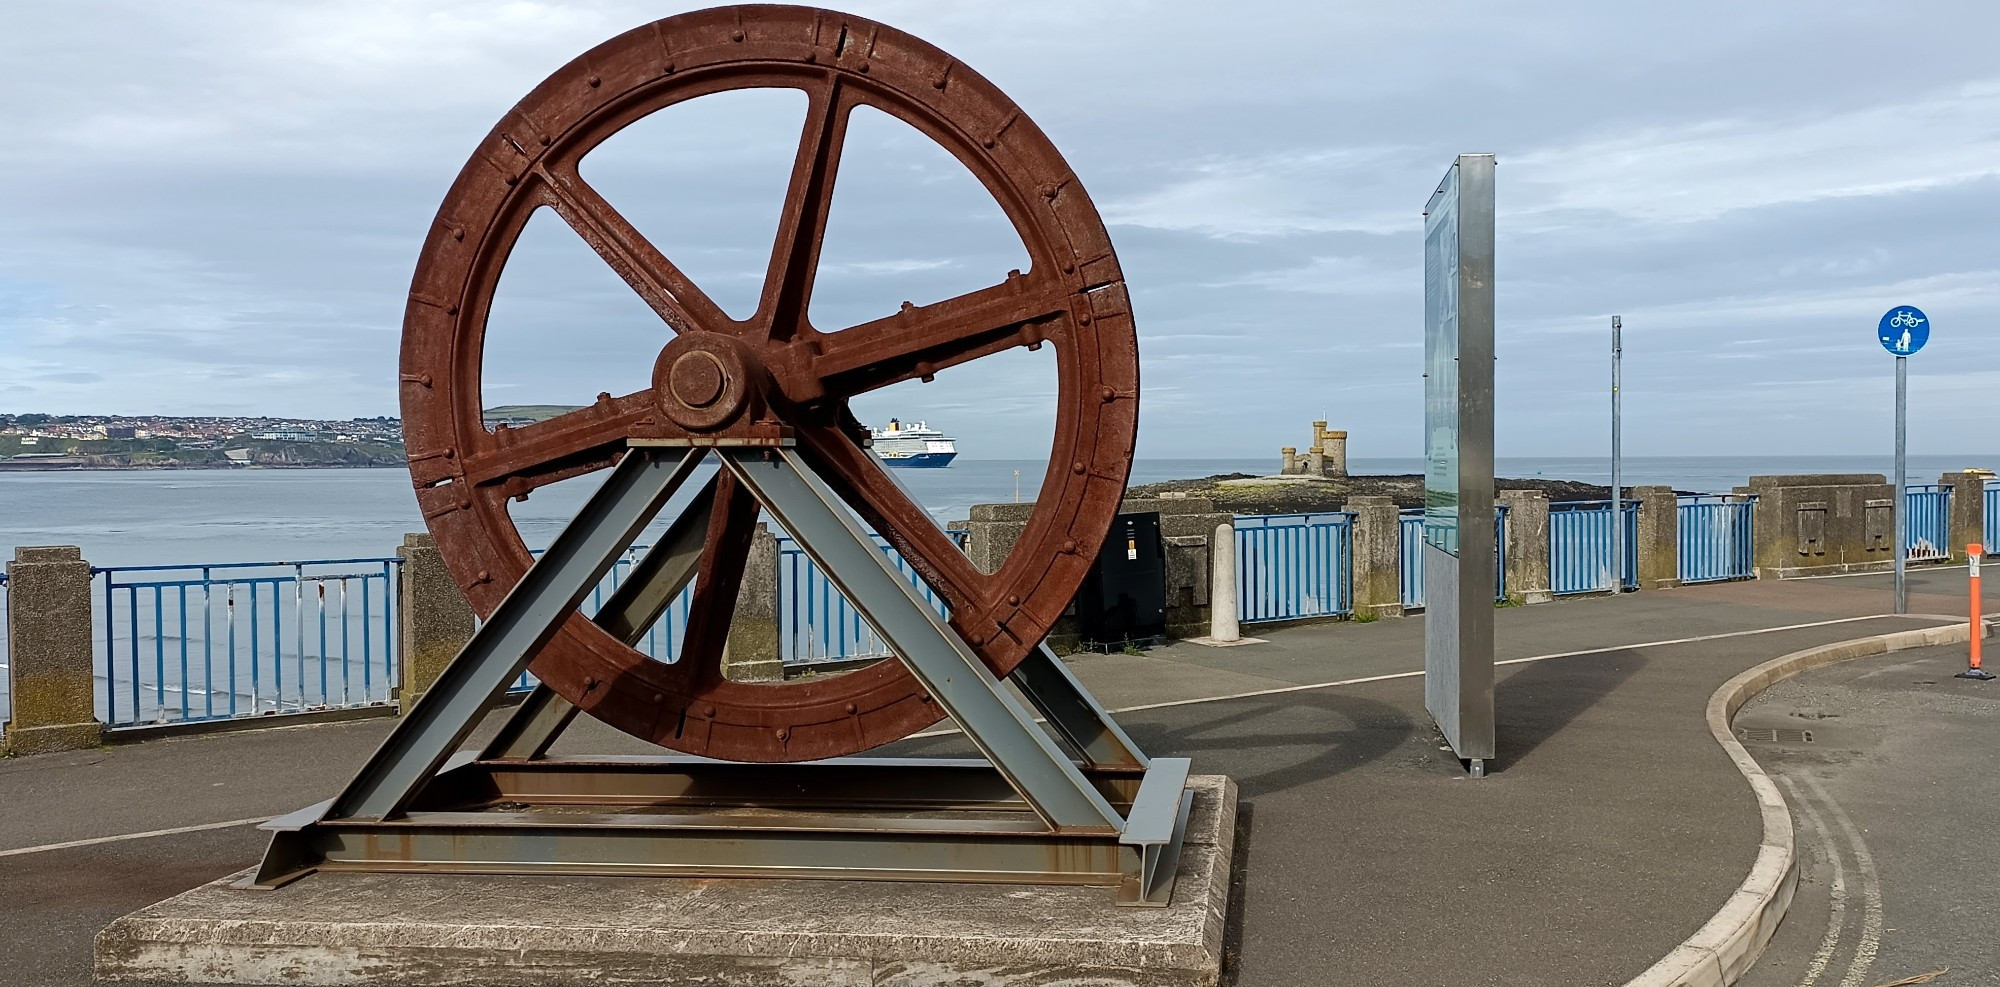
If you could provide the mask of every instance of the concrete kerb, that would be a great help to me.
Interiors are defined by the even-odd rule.
[[[1968,625],[1962,623],[1875,635],[1802,650],[1768,661],[1737,675],[1712,694],[1706,710],[1711,733],[1749,783],[1762,813],[1763,840],[1748,876],[1719,911],[1692,936],[1624,987],[1727,987],[1736,983],[1756,960],[1788,910],[1796,888],[1798,873],[1791,814],[1777,786],[1736,738],[1732,719],[1745,703],[1772,685],[1803,673],[1840,662],[1915,648],[1967,642],[1970,637]]]

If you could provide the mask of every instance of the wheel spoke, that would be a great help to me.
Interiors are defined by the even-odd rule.
[[[522,494],[552,482],[610,465],[636,426],[651,419],[655,409],[650,390],[616,398],[601,398],[596,404],[518,429],[508,429],[493,436],[488,447],[468,457],[465,467],[465,479],[476,486],[505,485],[507,495]]]
[[[914,571],[959,615],[978,609],[986,602],[988,578],[974,567],[968,558],[923,509],[911,500],[875,459],[838,428],[820,425],[799,428],[797,434],[802,447],[820,464],[823,478],[869,527],[889,541]]]
[[[766,327],[766,337],[773,340],[791,339],[807,326],[807,313],[829,211],[849,114],[856,101],[836,76],[808,91],[809,105],[760,300],[759,317]]]
[[[685,670],[681,674],[697,681],[719,679],[721,660],[733,618],[750,548],[755,534],[760,507],[754,496],[725,469],[718,473],[707,536],[695,576],[694,591],[677,663]]]
[[[828,394],[846,397],[914,378],[926,378],[943,368],[1016,346],[1037,344],[1048,337],[1070,309],[1075,297],[1074,290],[1058,282],[1011,278],[1007,282],[925,306],[908,308],[899,314],[815,338],[818,353],[811,361],[812,371]]]
[[[730,331],[736,324],[691,280],[575,171],[573,165],[554,165],[538,169],[550,206],[629,284],[677,334],[699,330]]]

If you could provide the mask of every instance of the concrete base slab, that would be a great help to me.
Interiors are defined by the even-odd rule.
[[[732,987],[1029,987],[1086,983],[1094,987],[1207,987],[1219,981],[1236,812],[1236,787],[1224,776],[1194,776],[1189,783],[1194,799],[1172,904],[1166,908],[1117,907],[1113,888],[884,882],[494,877],[460,875],[320,873],[274,891],[235,890],[234,874],[122,918],[96,936],[94,961],[100,981],[312,985],[728,985]]]
[[[1225,648],[1268,643],[1266,639],[1250,637],[1242,637],[1229,641],[1219,641],[1211,637],[1204,636],[1184,639],[1187,643],[1208,647]]]

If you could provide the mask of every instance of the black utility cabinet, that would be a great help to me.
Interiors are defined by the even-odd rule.
[[[1080,637],[1088,645],[1107,646],[1164,638],[1166,593],[1164,546],[1158,512],[1118,514],[1093,566],[1075,598]]]

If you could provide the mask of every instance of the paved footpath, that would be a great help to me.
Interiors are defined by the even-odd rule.
[[[1887,578],[1867,577],[1697,587],[1501,610],[1497,615],[1499,751],[1491,778],[1471,781],[1441,747],[1422,705],[1420,618],[1272,630],[1267,644],[1220,650],[1181,644],[1136,656],[1078,656],[1073,667],[1152,754],[1193,756],[1198,771],[1231,774],[1243,791],[1227,979],[1239,985],[1620,985],[1672,949],[1710,917],[1746,875],[1759,840],[1759,819],[1746,784],[1706,731],[1704,707],[1713,690],[1737,672],[1779,654],[1833,641],[1936,623],[1934,618],[1888,616]],[[387,730],[383,720],[164,741],[0,763],[0,984],[85,984],[92,935],[115,917],[251,863],[264,842],[252,827],[231,825],[131,839],[124,836],[273,815],[328,797]],[[1962,613],[1963,575],[1955,568],[1914,574],[1912,611]],[[631,752],[642,745],[604,729],[573,731],[558,749]],[[903,752],[959,750],[961,739],[945,735],[895,744]],[[91,839],[108,842],[41,850],[38,846]]]
[[[1792,806],[1802,877],[1791,913],[1744,984],[1748,987],[1831,987],[1884,984],[1942,969],[1938,986],[2000,984],[2000,843],[1995,833],[2000,807],[2000,779],[1993,767],[2000,748],[2000,682],[1974,682],[1951,677],[1965,668],[1966,647],[1959,645],[1907,651],[1830,666],[1781,683],[1745,707],[1737,717],[1738,730],[1777,729],[1782,735],[1748,733],[1744,744],[1774,778]]]

